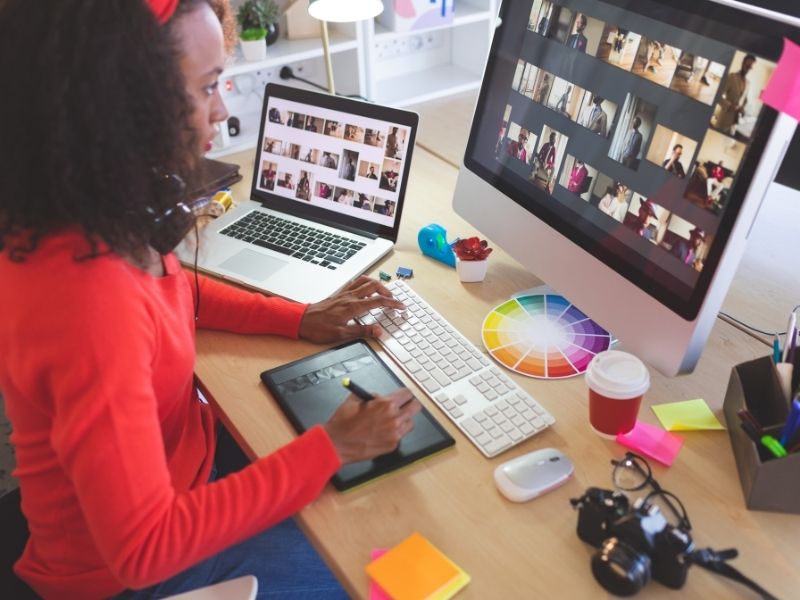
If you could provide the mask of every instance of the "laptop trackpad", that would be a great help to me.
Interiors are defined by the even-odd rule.
[[[247,249],[243,249],[236,254],[230,257],[221,263],[219,267],[231,272],[238,274],[255,281],[262,281],[288,264],[285,261]]]

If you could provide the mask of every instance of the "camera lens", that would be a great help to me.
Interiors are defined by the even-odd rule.
[[[591,565],[593,574],[602,587],[611,593],[620,596],[630,596],[636,593],[649,582],[651,575],[651,560],[647,555],[639,552],[629,545],[621,541],[615,536],[604,541],[599,550],[592,558]]]

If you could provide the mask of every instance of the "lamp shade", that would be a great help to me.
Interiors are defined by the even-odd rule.
[[[311,16],[322,21],[335,22],[350,22],[368,19],[372,18],[380,14],[384,8],[381,0],[309,0],[309,6],[308,11]]]

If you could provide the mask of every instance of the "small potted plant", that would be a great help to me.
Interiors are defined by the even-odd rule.
[[[266,58],[266,47],[277,41],[279,35],[278,24],[280,12],[275,0],[247,0],[238,8],[237,19],[240,29],[240,39],[242,43],[242,50],[246,60],[262,60]]]
[[[456,269],[460,279],[463,282],[479,282],[484,280],[487,271],[488,263],[488,257],[492,250],[488,245],[487,240],[481,240],[477,237],[469,237],[471,238],[459,239],[453,245],[453,249],[456,255]]]

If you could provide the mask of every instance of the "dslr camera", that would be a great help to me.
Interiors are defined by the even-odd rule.
[[[631,506],[627,497],[619,492],[591,487],[579,498],[570,501],[578,513],[577,533],[580,539],[598,549],[591,559],[591,566],[594,577],[608,592],[622,596],[632,596],[653,579],[672,589],[679,589],[685,584],[694,546],[687,528],[670,525],[658,506],[649,502],[649,496]]]

